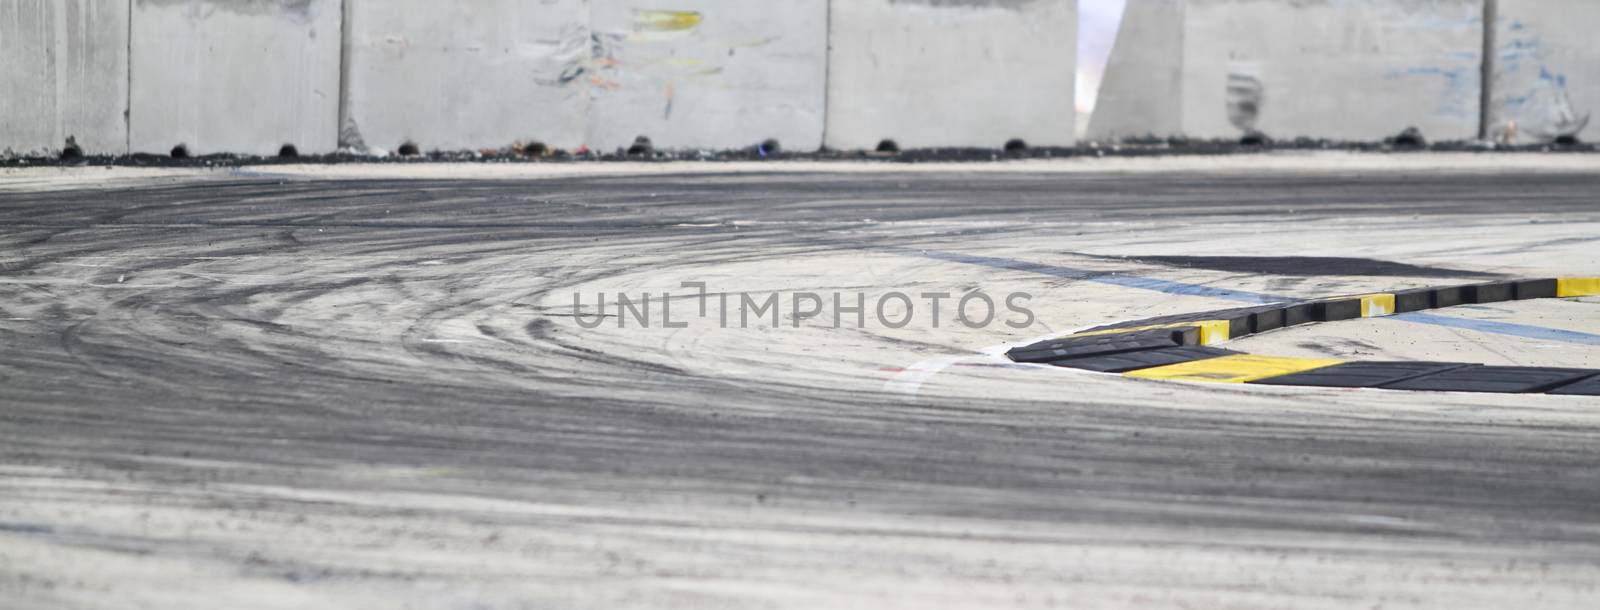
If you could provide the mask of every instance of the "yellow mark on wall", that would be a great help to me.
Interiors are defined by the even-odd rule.
[[[671,11],[649,10],[635,10],[634,15],[634,21],[636,28],[643,30],[668,31],[678,31],[692,29],[700,25],[703,20],[702,14],[696,11]]]
[[[763,38],[742,40],[730,42],[727,46],[737,48],[751,48],[765,46],[775,42],[781,38],[778,36],[771,36]]]

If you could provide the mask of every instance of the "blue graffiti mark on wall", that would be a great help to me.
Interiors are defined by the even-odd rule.
[[[1443,85],[1434,112],[1438,116],[1451,119],[1470,120],[1477,118],[1477,92],[1480,88],[1481,73],[1477,66],[1481,54],[1455,52],[1442,55],[1442,65],[1430,66],[1418,66],[1390,69],[1385,74],[1386,79],[1394,80],[1424,78],[1443,80]]]
[[[1543,39],[1521,22],[1514,21],[1509,24],[1509,30],[1520,34],[1506,40],[1499,48],[1499,72],[1496,78],[1497,97],[1500,105],[1498,122],[1504,138],[1511,140],[1549,141],[1564,136],[1575,136],[1586,128],[1592,116],[1587,111],[1581,114],[1572,106],[1566,74],[1551,70]]]
[[[1373,34],[1379,38],[1403,31],[1414,40],[1437,40],[1439,44],[1403,47],[1420,50],[1415,52],[1395,53],[1401,47],[1379,48],[1379,54],[1388,59],[1381,75],[1387,82],[1385,89],[1405,92],[1409,97],[1419,91],[1437,92],[1436,103],[1429,113],[1435,118],[1448,123],[1477,121],[1482,55],[1478,45],[1455,44],[1464,39],[1476,39],[1481,34],[1482,14],[1472,3],[1460,2],[1430,4],[1429,10],[1416,10],[1397,3],[1367,2],[1356,0],[1334,0],[1334,4],[1346,4],[1372,13],[1367,26],[1380,34]]]

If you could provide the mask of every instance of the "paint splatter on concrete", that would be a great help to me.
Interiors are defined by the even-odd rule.
[[[280,14],[301,21],[309,20],[314,10],[318,8],[316,0],[208,0],[204,2],[197,2],[193,0],[137,0],[136,5],[140,7],[152,6],[159,7],[173,6],[188,7],[198,10],[204,10],[207,15],[217,10],[248,15],[257,15]]]
[[[692,29],[699,26],[703,20],[702,14],[696,11],[671,11],[649,10],[635,10],[634,15],[634,26],[637,31],[682,31]]]
[[[1575,136],[1588,126],[1592,115],[1583,109],[1575,108],[1569,95],[1566,75],[1550,69],[1551,54],[1541,36],[1520,23],[1514,23],[1509,29],[1516,35],[1500,48],[1501,71],[1497,76],[1497,87],[1500,91],[1500,129],[1504,138],[1513,141],[1544,142],[1565,136]]]

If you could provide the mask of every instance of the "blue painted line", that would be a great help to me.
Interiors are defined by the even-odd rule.
[[[1175,295],[1211,297],[1256,304],[1290,301],[1297,299],[1223,288],[1136,276],[1109,274],[1103,272],[996,257],[963,254],[951,252],[907,250],[923,256],[940,260],[1043,274],[1057,277],[1152,291]]]
[[[1101,283],[1178,295],[1212,297],[1255,304],[1280,302],[1297,300],[1250,292],[1136,276],[1122,275],[1098,277],[1092,280]]]
[[[1412,312],[1388,316],[1389,319],[1513,336],[1537,340],[1559,342],[1595,346],[1600,346],[1600,335],[1538,326],[1495,321],[1459,318],[1421,312]]]
[[[1165,280],[1126,275],[1116,275],[1064,266],[1036,263],[1014,259],[929,250],[900,249],[901,251],[939,260],[1036,273],[1057,277],[1152,291],[1181,296],[1205,296],[1250,303],[1266,303],[1296,301],[1300,299]],[[1515,323],[1458,318],[1420,312],[1412,312],[1386,317],[1394,320],[1547,341],[1600,346],[1600,335]]]

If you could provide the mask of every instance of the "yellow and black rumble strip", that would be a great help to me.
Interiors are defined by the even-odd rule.
[[[1600,396],[1600,370],[1586,369],[1499,366],[1464,363],[1418,362],[1375,362],[1265,356],[1235,352],[1214,346],[1240,337],[1295,325],[1391,315],[1461,305],[1544,298],[1568,298],[1600,295],[1600,277],[1527,279],[1357,295],[1160,317],[1099,327],[1013,349],[1007,355],[1014,361],[1117,374],[1140,379],[1339,388],[1359,388]]]

